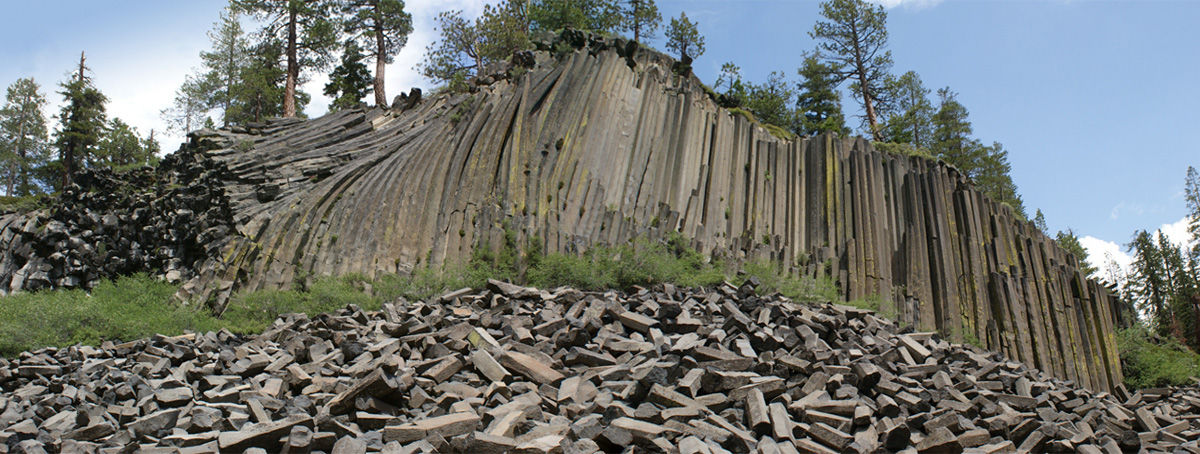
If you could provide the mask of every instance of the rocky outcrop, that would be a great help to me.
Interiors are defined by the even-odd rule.
[[[586,293],[567,288],[540,290],[491,281],[487,289],[454,291],[429,301],[385,303],[379,312],[354,307],[315,317],[284,314],[261,335],[242,337],[224,331],[36,351],[0,363],[0,452],[173,452],[184,453],[301,452],[584,453],[629,451],[697,453],[1054,452],[1196,452],[1200,435],[1200,395],[1195,388],[1094,392],[970,346],[949,343],[932,333],[914,333],[872,312],[846,306],[797,304],[783,298],[756,295],[752,285],[697,291],[664,286],[631,292]]]
[[[211,303],[219,311],[233,291],[280,287],[303,275],[407,273],[416,267],[464,261],[478,248],[500,248],[508,229],[523,244],[538,240],[543,251],[573,253],[597,244],[625,242],[639,235],[661,236],[678,230],[704,251],[733,260],[768,259],[787,265],[797,274],[834,276],[848,300],[879,295],[885,313],[923,330],[939,330],[953,341],[972,340],[1028,365],[1099,390],[1109,390],[1122,380],[1113,334],[1118,318],[1112,293],[1080,274],[1075,259],[1009,209],[983,197],[961,173],[944,163],[877,152],[867,141],[826,136],[788,141],[775,137],[747,117],[719,108],[696,77],[678,75],[671,59],[628,43],[569,31],[517,59],[519,66],[493,68],[468,94],[409,96],[389,110],[350,110],[307,121],[281,121],[236,130],[197,131],[177,157],[217,169],[218,206],[227,206],[232,232],[181,263],[191,263],[180,298]],[[26,220],[5,231],[29,232],[39,223]],[[16,279],[0,279],[13,289],[23,288]],[[9,254],[26,240],[11,240]],[[0,278],[12,269],[0,266]]]

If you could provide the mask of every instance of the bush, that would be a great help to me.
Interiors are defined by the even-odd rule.
[[[1200,356],[1174,341],[1153,336],[1145,326],[1139,325],[1120,330],[1117,337],[1125,385],[1133,389],[1188,385],[1196,384],[1200,375]]]

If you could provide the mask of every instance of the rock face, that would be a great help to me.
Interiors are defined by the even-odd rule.
[[[202,242],[204,253],[182,259],[183,299],[208,302],[220,310],[233,290],[281,287],[301,275],[406,273],[415,267],[465,261],[476,247],[499,249],[509,228],[523,244],[539,240],[544,251],[576,253],[596,244],[625,242],[638,235],[661,236],[678,230],[704,251],[735,260],[772,259],[790,266],[797,274],[834,276],[848,300],[877,295],[887,302],[881,310],[923,330],[939,330],[955,341],[974,340],[1020,362],[1098,390],[1111,390],[1122,378],[1113,334],[1119,319],[1112,293],[1080,274],[1076,261],[1030,223],[1018,221],[1010,209],[984,198],[960,172],[942,163],[876,152],[867,141],[829,136],[782,141],[744,117],[719,108],[697,79],[672,72],[673,60],[619,39],[611,41],[569,30],[554,42],[537,42],[540,51],[521,55],[518,66],[500,69],[477,82],[472,94],[412,97],[390,110],[350,110],[307,121],[280,121],[233,130],[197,131],[176,159],[204,163],[220,181],[209,186],[217,206],[228,207],[230,231],[218,241]],[[4,218],[6,254],[14,257],[45,220],[12,214]],[[33,288],[21,272],[27,263],[15,259],[0,267],[0,280],[10,290]],[[42,286],[86,285],[93,276],[54,280],[63,262],[46,259],[33,272],[49,273]]]
[[[873,313],[847,306],[801,304],[726,285],[705,292],[665,286],[624,292],[586,293],[567,288],[541,291],[493,283],[488,289],[456,291],[428,301],[386,303],[379,312],[354,307],[314,317],[286,313],[261,335],[242,337],[223,332],[145,339],[124,344],[39,350],[0,363],[0,452],[251,452],[432,452],[465,453],[502,452],[578,453],[642,451],[691,453],[1058,452],[1197,452],[1200,435],[1200,393],[1195,388],[1094,392],[971,346],[950,343],[931,333],[915,333]]]

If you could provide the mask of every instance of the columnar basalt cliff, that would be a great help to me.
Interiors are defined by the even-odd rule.
[[[473,93],[412,100],[391,110],[350,110],[307,121],[282,121],[230,130],[196,132],[172,162],[204,163],[215,206],[228,207],[229,231],[221,230],[184,262],[176,277],[186,281],[179,297],[222,307],[234,291],[286,286],[299,276],[361,272],[370,275],[407,272],[416,267],[466,261],[476,247],[500,248],[506,227],[516,232],[522,245],[535,240],[548,252],[577,252],[596,244],[623,242],[640,235],[660,236],[678,230],[704,251],[736,260],[768,258],[791,266],[796,273],[833,275],[848,300],[877,295],[885,301],[881,310],[923,330],[940,330],[954,340],[974,339],[1025,364],[1102,391],[1113,388],[1122,378],[1113,335],[1118,316],[1113,294],[1081,274],[1075,259],[1010,209],[983,197],[965,176],[944,163],[878,152],[866,141],[825,136],[788,141],[777,138],[750,119],[718,107],[696,77],[684,76],[673,60],[619,40],[611,42],[571,32],[520,60],[530,67],[496,68]],[[29,280],[15,279],[31,260],[48,267],[26,247],[46,219],[13,214],[0,219],[7,226],[0,280],[9,290],[27,289]],[[82,285],[106,273],[79,276],[47,271],[45,286]],[[83,222],[62,237],[64,244],[88,226]],[[176,187],[189,187],[192,180],[176,175]],[[108,263],[103,254],[92,254],[93,265]]]

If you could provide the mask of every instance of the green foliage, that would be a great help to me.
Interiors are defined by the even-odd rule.
[[[96,345],[105,340],[128,341],[159,334],[171,336],[181,334],[186,330],[207,331],[220,329],[220,324],[204,310],[179,305],[170,301],[177,287],[141,274],[113,281],[102,281],[90,292],[78,289],[24,293],[0,298],[0,355],[11,357],[23,351],[49,346],[63,347],[77,343]]]
[[[526,0],[505,0],[494,6],[488,4],[480,17],[473,20],[465,19],[459,10],[444,11],[437,16],[440,39],[428,47],[424,59],[418,67],[423,76],[448,85],[451,92],[462,92],[469,86],[468,80],[481,74],[488,65],[507,59],[515,52],[530,47],[528,37],[533,6],[527,4]]]
[[[1080,270],[1085,277],[1090,277],[1096,273],[1097,268],[1091,265],[1087,251],[1082,245],[1072,229],[1068,228],[1067,232],[1059,231],[1055,238],[1056,243],[1065,250],[1073,255],[1078,261]]]
[[[640,237],[634,243],[615,246],[597,246],[580,255],[550,254],[541,259],[537,266],[526,272],[528,284],[545,288],[567,285],[587,290],[599,290],[611,288],[624,289],[635,285],[644,286],[660,283],[673,283],[686,287],[698,287],[716,285],[725,279],[724,274],[700,252],[692,248],[683,236],[676,233],[661,242]]]
[[[307,71],[322,71],[332,63],[334,51],[338,43],[338,29],[333,9],[335,2],[322,0],[312,1],[280,0],[231,0],[231,9],[236,12],[250,14],[263,27],[256,33],[260,46],[265,44],[279,47],[286,66],[284,92],[283,117],[296,117],[300,111],[296,102],[297,88],[303,82],[302,75]]]
[[[48,195],[43,193],[16,197],[6,196],[0,197],[0,212],[17,212],[24,213],[48,207],[49,203]]]
[[[815,278],[808,276],[794,276],[779,263],[766,260],[755,260],[743,264],[741,273],[730,281],[735,285],[740,286],[751,276],[758,277],[761,283],[758,289],[758,294],[765,294],[778,293],[795,301],[819,303],[840,301],[839,293],[833,279],[825,275]]]
[[[925,88],[918,74],[913,71],[909,71],[898,78],[889,78],[886,85],[891,103],[881,113],[885,123],[883,130],[886,141],[896,143],[906,143],[915,148],[926,148],[930,146],[932,131],[932,118],[935,112],[929,98],[930,90]]]
[[[887,90],[888,72],[893,63],[890,52],[886,50],[888,34],[886,27],[887,15],[882,6],[868,3],[862,0],[829,0],[821,4],[821,14],[827,21],[818,21],[809,35],[818,42],[817,54],[828,66],[832,80],[839,84],[847,80],[852,81],[852,91],[856,94],[866,113],[865,126],[871,133],[874,141],[883,141],[882,132],[878,126],[876,104],[887,104]]]
[[[841,94],[838,88],[839,81],[833,67],[823,62],[814,54],[805,55],[803,65],[797,70],[801,79],[798,86],[796,101],[796,107],[799,123],[794,131],[798,134],[807,135],[816,135],[822,133],[836,133],[848,136],[850,130],[845,124],[845,118],[841,104]]]
[[[1138,232],[1129,247],[1134,256],[1127,282],[1124,288],[1124,296],[1134,302],[1139,312],[1147,317],[1148,326],[1158,335],[1167,337],[1195,348],[1200,348],[1200,324],[1196,318],[1200,313],[1200,270],[1196,260],[1188,255],[1180,245],[1171,242],[1160,230],[1155,236],[1143,230]]]
[[[118,118],[114,118],[109,124],[95,154],[89,157],[88,167],[130,168],[145,165],[155,165],[159,159],[156,155],[160,148],[156,141],[152,137],[142,138],[138,137],[136,128],[131,127]]]
[[[385,65],[391,63],[407,42],[408,36],[413,31],[411,15],[403,10],[405,5],[402,0],[345,0],[341,5],[343,19],[343,30],[363,48],[367,49],[368,55],[377,64],[373,82],[376,101],[376,105],[385,106],[389,104],[384,91]]]
[[[699,34],[697,24],[689,20],[684,12],[681,12],[680,17],[672,19],[666,34],[668,40],[666,48],[680,55],[682,60],[685,57],[695,59],[702,55],[705,51],[705,40],[703,36]]]
[[[238,13],[231,9],[223,12],[208,35],[212,46],[210,50],[201,52],[202,72],[188,78],[178,91],[170,114],[175,128],[192,129],[203,113],[213,109],[219,109],[221,123],[226,126],[246,122],[248,103],[247,98],[250,92],[267,88],[249,86],[255,82],[244,78],[251,70],[252,50],[244,31],[241,26]],[[272,77],[270,82],[274,84],[276,77]],[[269,63],[260,60],[256,63]]]
[[[628,7],[622,10],[622,29],[631,32],[634,40],[641,42],[646,41],[653,41],[656,37],[656,32],[661,25],[662,18],[653,0],[627,0]]]
[[[1147,327],[1139,324],[1119,331],[1117,337],[1118,348],[1120,354],[1125,384],[1132,389],[1137,389],[1172,386],[1195,385],[1200,377],[1200,356],[1174,341],[1153,336]]]
[[[59,84],[63,89],[64,103],[59,118],[60,127],[56,134],[56,145],[59,151],[58,168],[60,175],[49,183],[59,190],[70,184],[75,173],[82,169],[82,165],[96,154],[107,123],[105,105],[108,99],[93,84],[91,78],[86,75],[88,69],[84,64],[84,57],[81,53],[80,66],[70,80]]]
[[[844,304],[861,309],[879,312],[884,298],[877,294],[873,294],[866,297],[853,300],[847,302]]]
[[[873,142],[873,145],[876,150],[899,155],[913,157],[918,157],[932,160],[934,157],[929,150],[922,148],[917,148],[907,143],[877,142]]]
[[[362,61],[364,57],[357,43],[351,39],[345,43],[340,64],[335,68],[329,77],[329,81],[324,88],[324,95],[336,98],[330,105],[330,110],[334,111],[344,109],[354,108],[362,103],[362,99],[372,92],[373,79],[366,66]]]
[[[1011,178],[1011,167],[1007,159],[1008,153],[999,142],[995,142],[990,146],[983,145],[981,141],[970,137],[973,129],[968,118],[968,110],[956,100],[957,94],[946,87],[938,90],[939,107],[933,118],[933,129],[930,147],[935,156],[954,166],[967,177],[971,178],[982,193],[995,201],[1010,205],[1020,218],[1026,218],[1023,203]]]
[[[7,88],[5,103],[0,109],[0,182],[5,187],[5,196],[25,196],[44,192],[45,182],[39,181],[40,169],[44,168],[51,159],[48,140],[48,130],[43,110],[47,103],[47,98],[41,91],[39,85],[31,78],[21,78]]]
[[[607,34],[611,34],[621,27],[625,19],[622,14],[621,8],[616,0],[533,0],[529,5],[528,9],[531,24],[534,29],[550,31],[560,30],[569,26],[574,28]]]

